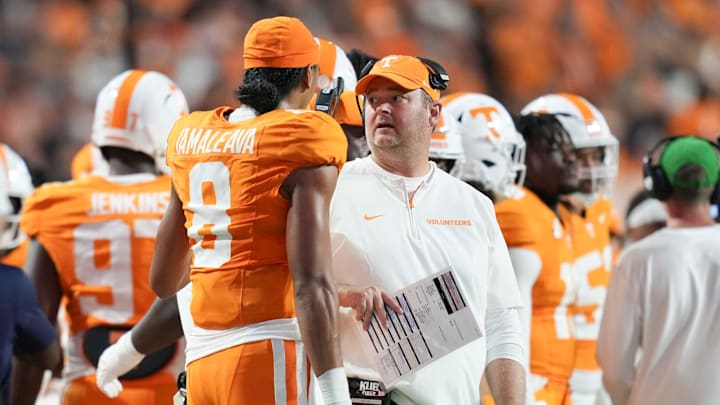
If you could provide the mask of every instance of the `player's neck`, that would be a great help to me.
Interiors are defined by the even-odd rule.
[[[298,89],[292,89],[288,94],[288,95],[279,102],[277,109],[306,109],[309,103],[307,95]]]
[[[566,194],[559,197],[559,202],[563,204],[569,211],[581,216],[585,217],[586,208],[582,201],[573,194]]]
[[[119,159],[111,159],[108,161],[109,167],[109,175],[121,175],[132,174],[145,173],[156,174],[156,169],[153,163],[143,161],[129,162]]]
[[[556,193],[547,193],[549,192],[539,190],[529,185],[526,184],[526,187],[531,191],[538,196],[539,199],[545,203],[551,210],[556,211],[557,206],[559,199],[559,195]]]

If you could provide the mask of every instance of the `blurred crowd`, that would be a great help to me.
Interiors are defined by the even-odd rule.
[[[516,114],[525,103],[542,94],[567,91],[582,95],[600,108],[621,144],[620,174],[615,199],[619,209],[627,205],[627,198],[641,187],[640,159],[646,148],[666,134],[695,133],[713,140],[720,130],[720,24],[720,3],[713,0],[255,0],[45,0],[0,0],[0,142],[6,142],[25,158],[37,183],[68,179],[72,154],[89,141],[95,96],[105,82],[128,67],[158,70],[172,76],[185,92],[192,110],[236,104],[233,93],[242,78],[242,37],[253,21],[266,16],[289,15],[301,18],[315,34],[339,44],[346,51],[356,48],[377,56],[395,53],[428,56],[442,63],[451,75],[449,91],[476,91],[491,94]]]

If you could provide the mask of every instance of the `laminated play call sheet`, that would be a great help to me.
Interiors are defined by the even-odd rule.
[[[374,350],[375,360],[385,385],[389,387],[400,377],[427,365],[448,353],[480,337],[480,329],[473,314],[467,304],[467,299],[451,269],[447,269],[418,282],[394,294],[394,298],[403,310],[404,314],[398,314],[385,305],[389,318],[388,329],[383,329],[374,314],[367,332]]]

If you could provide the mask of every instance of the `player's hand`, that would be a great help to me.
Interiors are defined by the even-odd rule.
[[[392,297],[377,286],[358,287],[345,285],[337,287],[339,302],[340,306],[349,307],[356,311],[356,320],[362,321],[364,330],[367,330],[374,313],[383,328],[388,328],[388,315],[385,309],[385,304],[394,311],[399,314],[403,313],[402,309],[396,301]]]
[[[114,344],[105,349],[99,359],[96,374],[96,383],[98,387],[104,394],[110,398],[115,398],[119,395],[123,388],[118,377],[123,375],[137,366],[143,359],[145,355],[137,351],[133,345],[131,339],[131,332],[126,333]]]

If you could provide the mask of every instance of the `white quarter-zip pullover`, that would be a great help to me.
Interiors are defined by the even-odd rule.
[[[452,268],[475,316],[483,336],[421,369],[402,378],[393,388],[393,400],[400,404],[476,404],[480,402],[479,383],[487,361],[488,345],[498,349],[498,355],[491,355],[491,360],[500,357],[510,357],[522,363],[522,336],[516,308],[522,304],[506,245],[496,220],[492,202],[473,188],[429,164],[429,172],[420,178],[407,178],[389,173],[378,166],[370,157],[347,162],[340,174],[330,210],[334,276],[337,283],[361,286],[378,285],[385,291],[392,293],[448,268]],[[370,356],[372,349],[353,311],[341,311],[342,347],[346,371],[349,376],[380,379]],[[510,332],[505,327],[496,333],[492,325],[486,325],[487,315],[495,319],[510,316]],[[515,344],[518,350],[505,350]],[[520,353],[514,356],[506,353]]]

